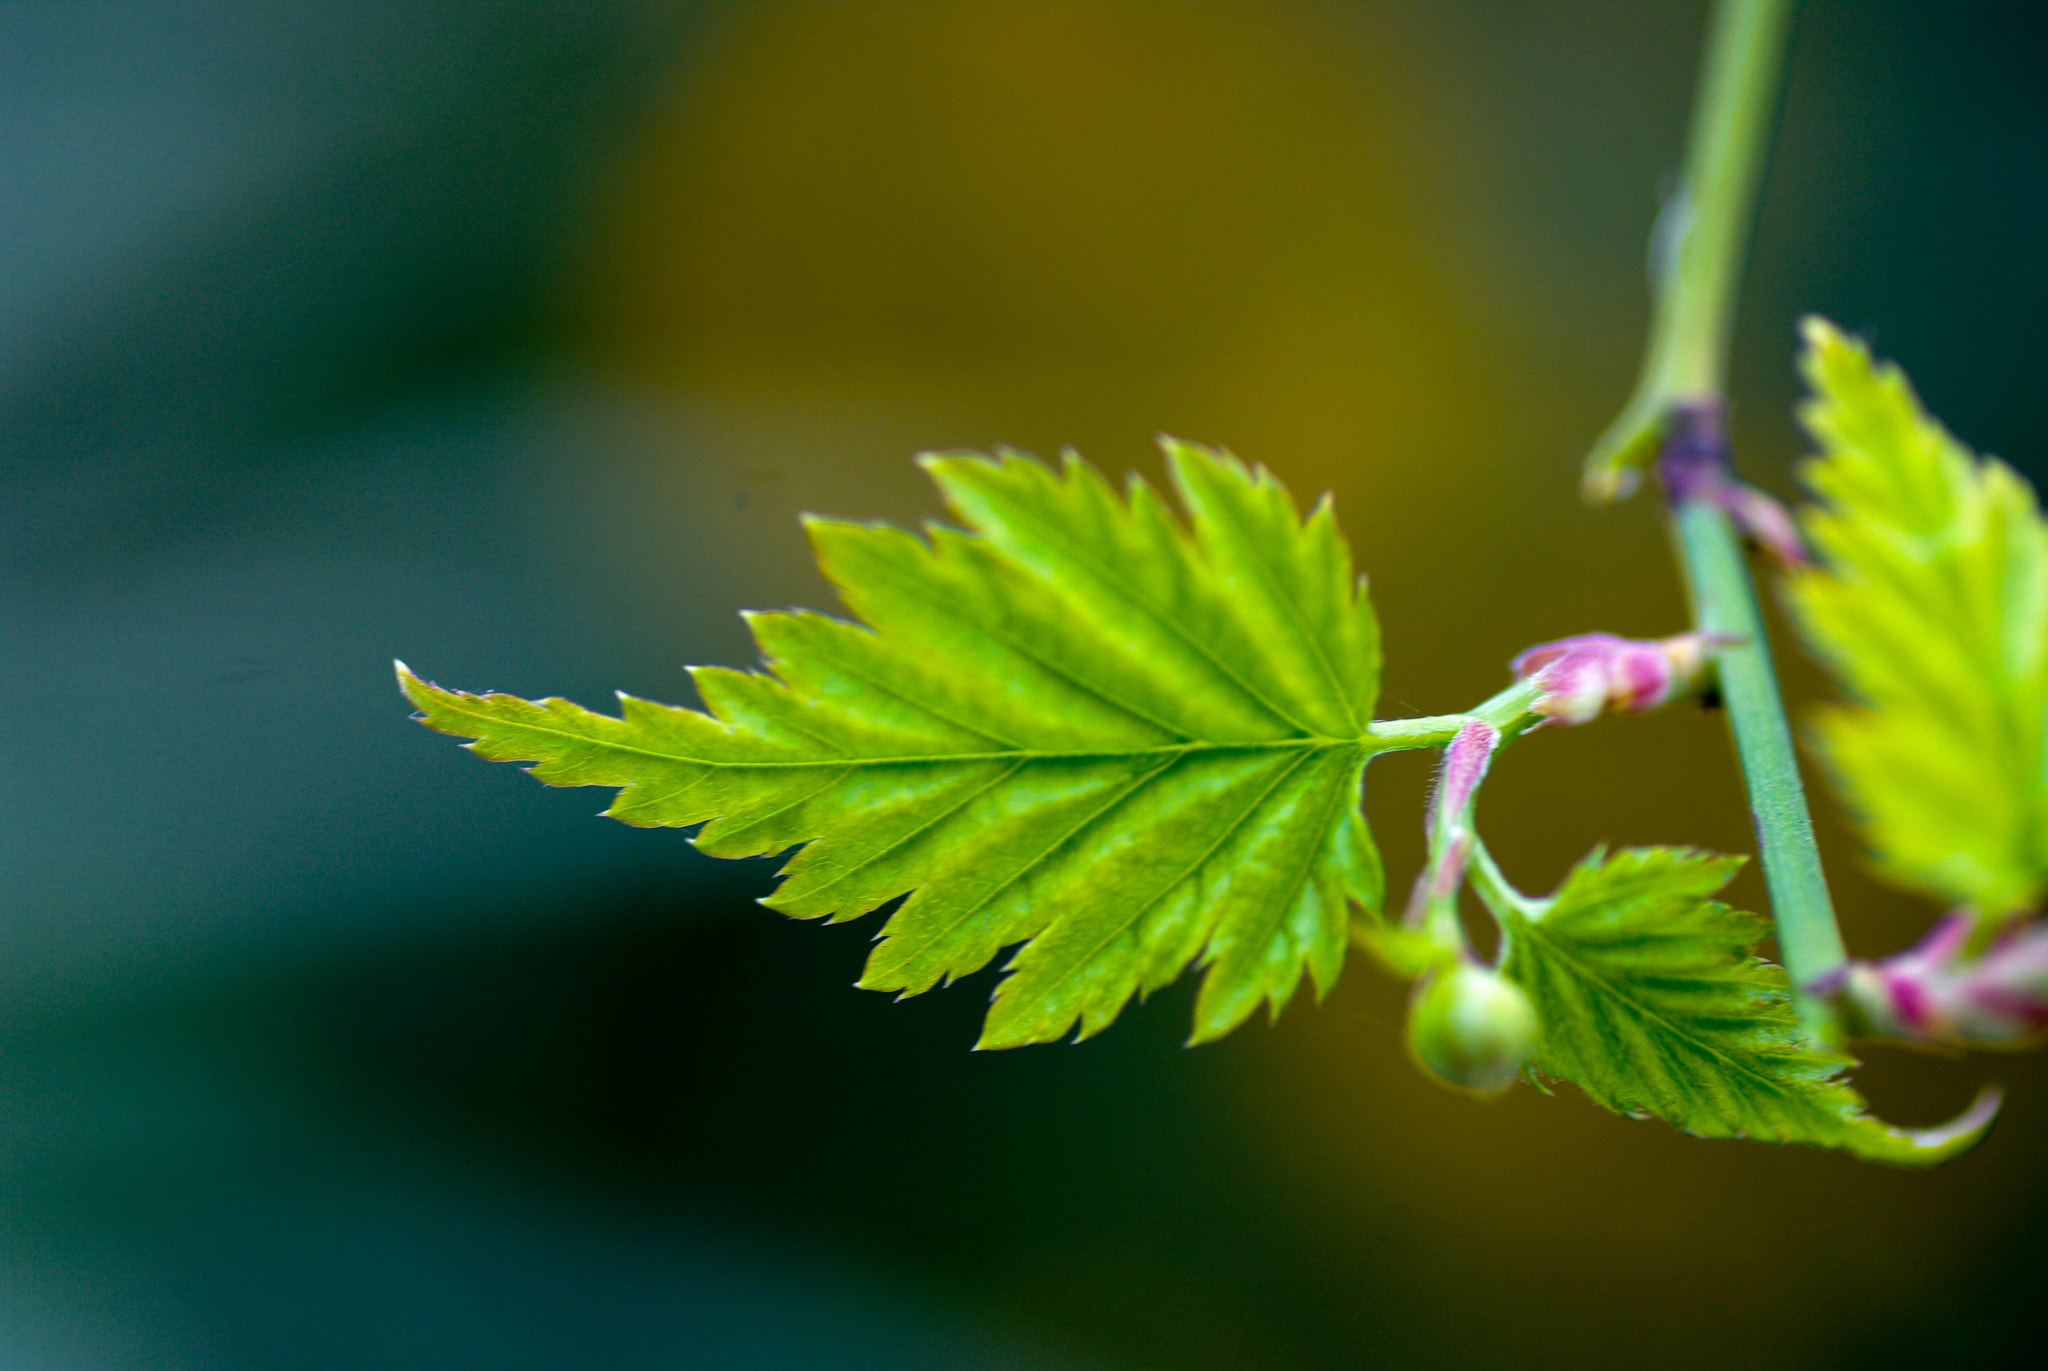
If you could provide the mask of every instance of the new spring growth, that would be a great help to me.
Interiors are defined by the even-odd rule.
[[[1932,1045],[2029,1046],[2048,1029],[2048,926],[2031,920],[2008,925],[1980,954],[1970,955],[1971,936],[1979,922],[1972,911],[1959,908],[1942,917],[1916,947],[1884,960],[1850,962],[1815,989],[1819,993],[1840,996],[1863,1030],[1874,1036]]]
[[[1455,918],[1455,900],[1464,880],[1472,843],[1470,811],[1474,795],[1490,766],[1490,760],[1501,739],[1500,731],[1480,719],[1466,721],[1446,747],[1426,819],[1431,859],[1413,888],[1404,921],[1411,927],[1429,929],[1448,948],[1463,949],[1463,939]]]
[[[1595,504],[1626,497],[1637,486],[1637,466],[1655,457],[1671,501],[1709,504],[1726,512],[1742,536],[1784,567],[1809,563],[1802,536],[1785,505],[1774,496],[1735,477],[1729,466],[1721,406],[1709,401],[1675,405],[1660,418],[1646,420],[1640,414],[1626,414],[1595,451],[1586,471],[1585,494]]]
[[[1532,708],[1557,724],[1583,724],[1607,711],[1642,712],[1702,691],[1711,672],[1711,649],[1734,642],[1728,636],[1693,632],[1658,640],[1632,640],[1605,633],[1584,634],[1532,647],[1512,660],[1511,667],[1518,681],[1534,681],[1544,692]]]
[[[1809,560],[1795,524],[1785,507],[1775,497],[1738,479],[1730,469],[1724,419],[1719,402],[1701,401],[1674,407],[1668,418],[1657,465],[1672,504],[1695,503],[1717,507],[1725,512],[1742,535],[1784,566],[1804,565]]]
[[[1537,1049],[1540,1030],[1534,1008],[1521,988],[1474,958],[1455,910],[1476,839],[1472,827],[1472,803],[1502,737],[1498,729],[1476,718],[1463,725],[1446,748],[1427,819],[1431,853],[1429,864],[1417,880],[1406,915],[1406,925],[1423,933],[1442,960],[1421,975],[1410,1008],[1407,1028],[1410,1051],[1424,1069],[1451,1086],[1485,1095],[1499,1094],[1512,1084]]]
[[[1498,972],[1461,955],[1452,968],[1428,972],[1418,984],[1408,1019],[1408,1042],[1416,1062],[1445,1083],[1483,1095],[1497,1095],[1512,1086],[1539,1046],[1541,1024],[1525,991]]]

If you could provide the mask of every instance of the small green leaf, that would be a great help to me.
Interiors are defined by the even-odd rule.
[[[1754,956],[1754,947],[1769,931],[1767,920],[1711,900],[1743,860],[1668,847],[1593,853],[1572,872],[1546,909],[1530,914],[1506,910],[1510,952],[1502,969],[1529,993],[1543,1027],[1534,1067],[1542,1076],[1572,1081],[1599,1104],[1621,1114],[1659,1117],[1695,1135],[1818,1145],[1900,1165],[1933,1165],[1975,1144],[1996,1101],[1984,1101],[1957,1126],[1922,1133],[1894,1128],[1866,1114],[1861,1097],[1839,1077],[1852,1059],[1810,1048],[1801,1034],[1783,970]]]
[[[1821,712],[1815,727],[1819,746],[1883,873],[1904,885],[2001,915],[2032,905],[2048,885],[2048,529],[2030,486],[2004,462],[1975,456],[1923,411],[1904,375],[1822,320],[1810,319],[1802,365],[1814,393],[1801,417],[1822,450],[1802,474],[1821,502],[1802,519],[1819,564],[1787,578],[1786,597],[1811,649],[1829,666],[1850,702]]]
[[[980,1045],[1002,1047],[1100,1031],[1127,1002],[1204,965],[1193,1039],[1217,1038],[1265,1003],[1277,1014],[1307,974],[1322,992],[1341,969],[1351,902],[1378,912],[1384,878],[1359,805],[1363,766],[1384,744],[1367,733],[1379,681],[1378,628],[1327,501],[1302,518],[1276,480],[1226,453],[1168,441],[1164,445],[1186,522],[1137,479],[1123,496],[1071,454],[1058,473],[1021,454],[932,456],[923,462],[967,531],[933,526],[926,541],[892,528],[814,520],[808,525],[821,564],[861,624],[800,612],[749,615],[768,673],[693,668],[706,713],[621,696],[622,718],[594,714],[568,702],[448,692],[400,670],[401,685],[431,727],[466,738],[482,757],[526,761],[547,784],[620,786],[609,813],[632,824],[702,826],[696,845],[722,858],[797,851],[767,905],[794,916],[850,918],[909,894],[888,921],[860,984],[910,994],[984,967],[1001,949],[1021,944],[998,988]]]

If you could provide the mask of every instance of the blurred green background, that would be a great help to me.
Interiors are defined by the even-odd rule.
[[[1575,500],[1575,460],[1627,392],[1645,325],[1644,239],[1682,140],[1705,8],[1682,2],[1324,4],[1069,0],[265,4],[0,4],[0,550],[9,718],[0,835],[0,1365],[35,1368],[1892,1366],[1959,1362],[2034,1343],[2048,1196],[2048,1073],[2040,1060],[1875,1056],[1863,1080],[1890,1117],[1933,1123],[1997,1076],[2014,1095],[1989,1143],[1937,1175],[1894,1174],[1813,1152],[1698,1142],[1525,1089],[1484,1107],[1432,1087],[1403,1058],[1401,987],[1359,964],[1325,1003],[1184,1051],[1185,986],[1083,1046],[969,1053],[992,975],[901,1004],[852,990],[873,921],[825,930],[758,910],[771,865],[701,860],[679,836],[595,820],[598,791],[548,791],[407,724],[388,660],[470,689],[687,699],[680,663],[752,661],[736,609],[830,603],[795,526],[799,510],[916,521],[938,510],[907,458],[919,448],[1076,445],[1107,469],[1155,472],[1155,432],[1229,445],[1309,495],[1331,488],[1387,628],[1387,713],[1442,712],[1490,694],[1518,648],[1573,631],[1672,632],[1683,610],[1653,502],[1594,512]],[[1814,1],[1803,8],[1738,340],[1736,430],[1746,471],[1790,491],[1793,319],[1816,309],[1875,339],[1964,438],[2042,474],[2048,41],[2035,4]],[[1719,721],[1688,711],[1530,739],[1496,770],[1486,826],[1510,872],[1541,889],[1595,841],[1751,845]],[[1832,812],[1821,818],[1853,948],[1874,955],[1910,941],[1932,912],[1871,884]],[[1419,860],[1424,760],[1376,765],[1369,805],[1398,885]]]

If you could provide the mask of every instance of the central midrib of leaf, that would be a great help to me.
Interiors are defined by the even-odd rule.
[[[1369,736],[1346,739],[1316,735],[1264,740],[1220,741],[1192,740],[1180,743],[1145,746],[1109,746],[1081,749],[1037,749],[1023,748],[919,754],[836,754],[825,757],[784,761],[723,759],[662,751],[609,740],[594,739],[585,733],[522,721],[520,731],[561,738],[579,746],[727,770],[832,768],[987,761],[1076,760],[1154,756],[1165,757],[1214,752],[1245,752],[1355,748],[1370,755],[1413,745]],[[447,710],[481,719],[490,717],[475,711]]]
[[[623,747],[618,750],[659,758],[727,769],[778,769],[956,763],[986,761],[1044,761],[1177,756],[1205,753],[1303,751],[1355,748],[1376,752],[1387,748],[1375,739],[1340,739],[1313,737],[1264,741],[1228,742],[1195,742],[1144,747],[1108,747],[1073,750],[1020,749],[922,754],[835,755],[816,759],[785,761],[727,761]]]

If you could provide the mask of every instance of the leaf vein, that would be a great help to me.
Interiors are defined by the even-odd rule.
[[[1037,868],[1068,842],[1179,761],[1179,757],[1168,757],[1147,771],[1128,780],[1113,792],[1102,805],[1082,816],[1024,863],[941,926],[935,936],[922,939],[926,946],[950,937],[964,924]]]
[[[1106,689],[1057,664],[1042,652],[994,626],[977,619],[970,610],[965,610],[924,586],[885,570],[876,579],[886,579],[975,632],[983,634],[1002,644],[1051,675],[1136,720],[1150,725],[1173,738],[1189,741],[1185,730],[1158,718],[1147,711],[1122,700]]]
[[[1269,698],[1248,679],[1235,670],[1196,635],[1187,629],[1167,611],[1156,606],[1152,600],[1055,525],[1035,519],[1029,519],[1039,536],[1063,546],[1074,559],[1082,563],[1206,661],[1247,696],[1278,721],[1304,734],[1314,734],[1312,726]]]
[[[1631,1007],[1644,1019],[1657,1025],[1681,1041],[1693,1044],[1701,1054],[1724,1064],[1731,1073],[1748,1077],[1762,1084],[1770,1093],[1804,1099],[1805,1093],[1728,1054],[1709,1040],[1676,1024],[1567,951],[1554,939],[1539,931],[1537,937],[1559,961],[1569,964],[1587,982],[1598,986],[1613,999]],[[1541,929],[1538,923],[1525,921],[1525,926],[1532,931]],[[1618,1059],[1630,1056],[1624,1051],[1616,1051]],[[1659,1051],[1658,1055],[1668,1059],[1668,1053]]]
[[[1027,764],[1019,759],[1000,774],[943,808],[881,848],[850,865],[821,884],[812,887],[804,894],[814,896],[828,890],[871,866],[889,854],[901,848],[1007,781]]]
[[[1308,753],[1290,763],[1230,823],[1197,857],[1169,881],[1161,885],[1141,904],[1104,934],[1077,964],[1086,965],[1146,914],[1160,901],[1177,888],[1205,864],[1230,838],[1234,836],[1280,784],[1307,762]]]

